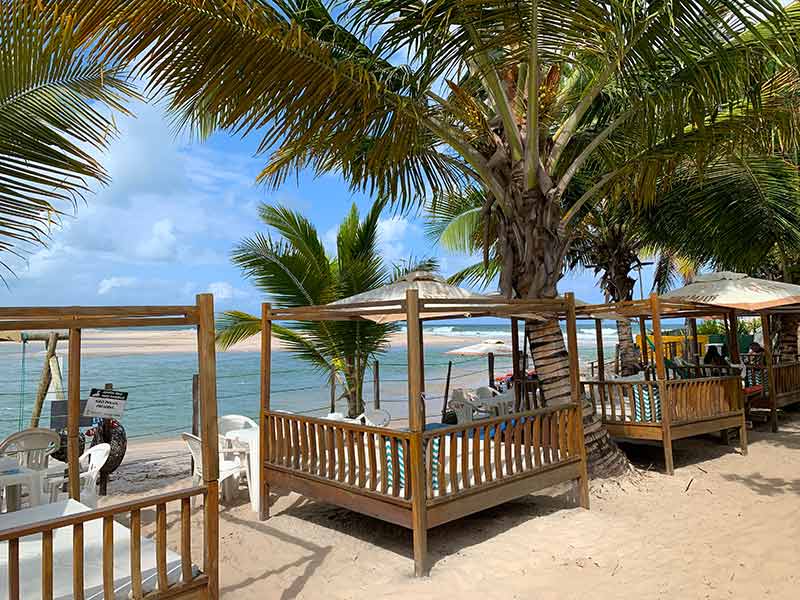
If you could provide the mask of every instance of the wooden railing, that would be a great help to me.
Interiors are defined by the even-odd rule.
[[[780,395],[796,393],[800,393],[800,362],[795,362],[791,363],[782,363],[774,365],[773,370],[773,375],[776,395]]]
[[[607,423],[661,423],[665,406],[671,406],[670,416],[673,421],[681,421],[711,418],[739,410],[743,407],[740,376],[735,375],[723,377],[711,377],[691,379],[680,379],[665,381],[662,389],[654,380],[629,381],[581,381],[582,391],[590,400],[596,413]]]
[[[412,436],[410,432],[392,430],[273,411],[266,411],[266,427],[269,451],[266,460],[267,464],[287,470],[306,474],[355,489],[406,502],[411,499],[411,487],[409,478],[411,457],[410,445]]]
[[[599,414],[604,422],[619,423],[629,422],[656,423],[660,421],[660,395],[656,381],[642,379],[641,381],[595,380],[581,381],[582,393],[589,398],[596,414]]]
[[[580,459],[580,449],[584,441],[578,434],[581,415],[579,407],[574,403],[518,413],[512,415],[426,431],[423,436],[428,504],[434,503],[472,489],[535,472],[557,464]]]
[[[729,414],[743,409],[743,401],[740,377],[736,376],[679,380],[668,381],[664,383],[665,394],[670,401],[672,422],[677,422],[699,420]]]
[[[102,520],[102,569],[103,595],[106,600],[115,598],[114,555],[114,523],[116,518],[125,517],[129,518],[130,540],[130,595],[126,594],[124,598],[147,599],[172,598],[192,592],[199,593],[199,597],[209,597],[200,589],[208,586],[208,575],[194,572],[191,551],[191,498],[208,494],[206,487],[196,487],[184,490],[38,522],[0,531],[0,543],[8,543],[8,582],[7,599],[17,600],[21,597],[20,576],[20,538],[40,534],[41,538],[41,599],[52,600],[54,592],[53,568],[54,564],[54,531],[71,526],[73,543],[72,566],[72,597],[78,600],[84,599],[85,562],[84,557],[84,527],[91,521]],[[142,510],[155,507],[156,512],[155,549],[157,582],[154,589],[144,589],[142,573]],[[180,542],[181,576],[180,581],[170,584],[167,562],[167,504],[180,501]],[[202,508],[208,515],[205,501]]]

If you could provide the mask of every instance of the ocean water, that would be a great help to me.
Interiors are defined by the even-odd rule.
[[[197,356],[193,353],[162,353],[103,356],[84,354],[81,363],[81,388],[85,398],[92,388],[100,388],[112,382],[115,389],[129,392],[126,410],[121,420],[130,439],[171,436],[190,430],[192,419],[192,375],[197,372]],[[28,426],[43,362],[44,348],[41,342],[28,342],[23,355],[21,343],[0,343],[0,438]],[[313,415],[325,415],[329,410],[330,387],[326,376],[286,352],[273,352],[271,407]],[[242,414],[257,418],[259,403],[259,354],[254,352],[217,352],[218,414]],[[453,361],[451,388],[484,385],[488,380],[487,358],[483,357],[464,357],[445,354],[449,350],[463,345],[455,340],[452,345],[428,344],[425,350],[425,374],[430,414],[437,413],[443,395],[448,362]],[[407,373],[405,348],[394,348],[380,358],[381,404],[395,419],[407,416]],[[425,333],[455,337],[474,337],[476,342],[491,339],[510,340],[510,330],[499,325],[446,325],[425,326]],[[595,359],[597,352],[594,328],[578,328],[580,359],[582,364]],[[616,330],[612,324],[603,326],[605,357],[612,357],[616,341]],[[495,374],[511,371],[510,357],[496,357]],[[367,403],[372,402],[373,376],[370,370],[366,377],[364,388]],[[50,404],[48,399],[43,410],[42,426],[49,426]],[[344,400],[337,403],[337,410],[346,411]],[[66,376],[68,365],[64,357],[62,371]]]

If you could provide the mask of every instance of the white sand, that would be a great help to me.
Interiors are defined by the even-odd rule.
[[[85,330],[82,339],[82,354],[87,355],[118,355],[176,353],[189,353],[196,352],[196,331],[188,329],[180,330]],[[431,345],[448,345],[453,347],[476,342],[476,336],[446,336],[426,334],[425,343]],[[227,351],[246,352],[260,352],[260,337],[255,336],[232,347]],[[391,336],[390,342],[393,347],[404,347],[406,342],[405,333],[396,333]],[[274,350],[281,350],[280,340],[273,339]],[[59,345],[61,352],[66,352],[66,342]]]
[[[638,475],[592,483],[591,511],[571,507],[563,490],[547,495],[536,495],[445,525],[430,532],[431,577],[417,580],[412,577],[411,534],[401,528],[292,494],[275,496],[271,520],[258,523],[243,492],[234,506],[223,506],[220,529],[222,597],[231,599],[348,598],[533,598],[537,599],[652,598],[796,598],[800,576],[800,473],[797,467],[800,448],[800,413],[781,423],[782,432],[751,431],[750,455],[745,457],[709,438],[678,441],[675,448],[676,476],[670,477],[647,466],[663,469],[661,448],[634,448],[628,452],[643,469]],[[130,492],[130,497],[187,484],[174,477],[188,472],[188,459],[175,440],[135,445],[111,490]],[[193,541],[195,561],[202,555],[198,520]],[[178,532],[174,513],[171,518],[170,542],[175,549]],[[153,453],[171,454],[167,461],[154,461]]]

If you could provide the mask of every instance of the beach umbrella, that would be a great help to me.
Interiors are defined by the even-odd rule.
[[[452,314],[439,312],[431,314],[420,314],[423,319],[433,317],[441,318],[449,316],[456,317],[465,316],[463,307],[459,308],[457,301],[492,298],[447,283],[443,278],[426,271],[413,271],[396,281],[376,289],[351,296],[328,304],[330,306],[345,308],[349,305],[360,305],[364,303],[379,302],[401,302],[405,300],[407,291],[411,289],[417,289],[420,300],[454,300]],[[385,323],[405,320],[405,315],[393,313],[381,312],[386,310],[385,305],[372,308],[360,306],[359,313],[365,318],[378,323]]]
[[[509,356],[513,354],[512,346],[504,341],[500,340],[489,340],[479,343],[447,351],[447,354],[451,354],[465,356],[487,356],[490,354],[497,355],[505,355]]]
[[[697,276],[692,283],[662,295],[666,299],[676,299],[753,312],[786,306],[800,303],[800,286],[781,282],[754,278],[741,273],[727,272],[716,272]]]

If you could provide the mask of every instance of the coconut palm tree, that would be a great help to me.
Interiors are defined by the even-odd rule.
[[[407,207],[469,185],[484,190],[484,215],[493,215],[501,291],[508,297],[554,298],[579,206],[613,194],[620,181],[638,179],[636,202],[652,200],[656,181],[672,172],[683,156],[695,156],[700,163],[723,147],[795,146],[796,103],[789,100],[796,83],[792,30],[799,11],[784,9],[778,0],[677,0],[670,2],[527,0],[402,0],[344,0],[332,11],[320,0],[63,0],[58,4],[80,12],[82,27],[96,36],[94,51],[101,56],[134,62],[155,95],[167,98],[180,123],[205,134],[217,129],[261,136],[260,151],[270,154],[260,179],[277,187],[295,170],[339,171],[353,188],[372,190]],[[566,349],[557,321],[532,324],[533,359],[539,358],[543,390],[554,403],[570,399]],[[572,181],[590,163],[594,176],[573,211],[565,212],[561,203]]]
[[[266,296],[283,307],[321,305],[380,287],[411,270],[435,270],[438,264],[430,258],[391,266],[384,262],[379,251],[378,224],[385,202],[377,201],[362,220],[355,204],[338,228],[336,240],[336,255],[332,257],[327,254],[323,241],[310,221],[297,212],[281,206],[262,205],[259,211],[261,219],[270,230],[266,235],[259,233],[242,241],[233,252],[232,260]],[[288,350],[320,371],[339,377],[344,385],[350,418],[363,413],[363,382],[367,365],[388,347],[389,336],[397,325],[366,322],[331,322],[307,321],[285,326],[274,324],[272,331]],[[224,349],[261,332],[261,318],[239,311],[224,312],[219,320],[217,342]]]
[[[114,121],[107,115],[109,109],[125,114],[124,99],[136,94],[126,82],[122,68],[112,61],[104,63],[89,58],[82,49],[85,41],[70,15],[54,15],[37,8],[34,2],[11,1],[0,4],[0,114],[0,263],[0,267],[11,272],[10,254],[22,258],[29,251],[47,242],[52,224],[58,221],[66,208],[75,208],[79,200],[88,192],[90,180],[106,182],[106,174],[96,157],[97,151],[103,149],[115,131]]]

